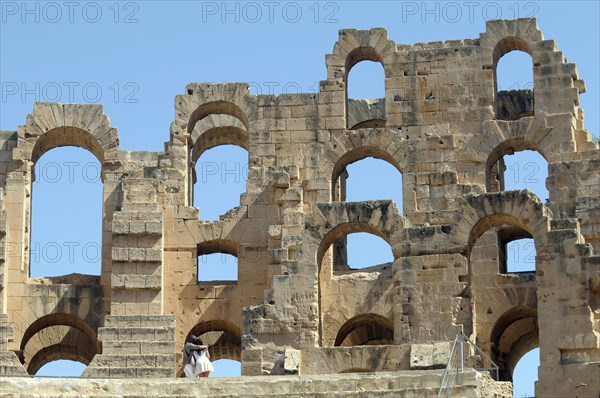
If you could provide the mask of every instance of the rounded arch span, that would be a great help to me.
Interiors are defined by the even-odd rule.
[[[385,128],[386,124],[386,120],[382,119],[369,119],[371,120],[366,120],[359,123],[351,127],[350,126],[350,130],[355,130],[369,128]]]
[[[341,224],[329,231],[322,239],[317,254],[317,260],[320,268],[324,255],[332,244],[339,239],[351,233],[364,232],[373,234],[385,240],[390,245],[390,239],[378,228],[368,223],[352,222],[349,223]]]
[[[80,362],[87,366],[91,362],[95,355],[101,352],[100,343],[94,330],[85,321],[78,317],[70,314],[50,314],[40,318],[31,324],[24,333],[20,348],[23,353],[23,361],[29,374],[35,374],[44,365],[55,360],[62,359],[72,360]]]
[[[527,41],[520,37],[516,36],[508,36],[498,41],[492,53],[494,65],[495,67],[500,59],[500,58],[509,52],[514,51],[523,51],[533,57],[533,48]]]
[[[362,373],[373,372],[373,370],[364,368],[351,368],[340,371],[339,373]]]
[[[241,328],[237,325],[231,322],[224,320],[211,320],[209,321],[203,321],[197,324],[190,330],[186,336],[186,342],[193,335],[200,337],[204,344],[210,345],[211,360],[227,359],[241,361]]]
[[[326,55],[327,67],[327,79],[341,79],[345,82],[349,69],[358,62],[367,60],[382,63],[385,70],[385,65],[386,57],[393,55],[397,51],[397,47],[394,41],[388,39],[387,30],[380,28],[375,28],[368,30],[346,29],[340,30],[337,42],[334,45],[332,54]]]
[[[249,128],[249,121],[246,115],[240,107],[232,102],[224,101],[214,101],[201,105],[195,109],[190,116],[187,127],[187,132],[191,134],[196,124],[201,120],[210,115],[214,115],[223,114],[233,116],[242,122],[247,131]]]
[[[79,362],[87,366],[89,365],[98,351],[93,352],[89,350],[79,348],[72,345],[64,344],[57,344],[45,347],[37,352],[31,359],[27,367],[27,372],[32,375],[36,374],[44,365],[56,360],[69,360]]]
[[[74,146],[89,150],[103,165],[108,152],[118,150],[119,142],[117,129],[111,127],[108,117],[104,115],[102,105],[61,104],[53,103],[36,103],[32,113],[28,115],[26,125],[19,127],[17,147],[22,150],[13,152],[14,160],[35,162],[45,153],[54,148],[64,146]]]
[[[216,126],[218,127],[213,127],[203,132],[192,145],[191,152],[191,159],[194,164],[202,155],[206,151],[218,146],[225,145],[233,145],[238,146],[248,151],[249,147],[249,136],[247,131],[235,126]]]
[[[344,81],[346,81],[352,67],[360,62],[365,61],[371,61],[380,63],[383,67],[384,65],[383,59],[378,50],[372,47],[363,46],[353,49],[346,57],[345,66],[345,74]]]
[[[31,157],[31,161],[35,164],[44,154],[52,149],[59,147],[70,146],[80,147],[89,151],[97,158],[101,165],[105,162],[104,150],[100,142],[89,132],[81,129],[68,127],[58,127],[43,134],[37,139],[32,151]]]
[[[461,218],[458,222],[457,228],[453,229],[457,235],[455,235],[458,240],[467,243],[467,253],[469,256],[473,245],[482,234],[491,228],[501,225],[512,225],[524,230],[534,238],[536,243],[543,240],[550,227],[549,222],[549,210],[536,195],[526,190],[519,191],[508,191],[493,193],[465,195],[461,200]]]
[[[215,240],[205,241],[198,244],[197,247],[197,255],[199,256],[211,254],[216,253],[220,253],[229,254],[233,256],[238,257],[239,253],[239,244],[234,241],[223,239],[217,239]]]
[[[518,237],[532,238],[531,230],[530,232],[526,223],[522,220],[510,214],[495,214],[486,217],[478,222],[473,228],[469,237],[469,252],[479,237],[480,237],[487,231],[495,227],[502,226],[508,226],[507,233],[514,231],[518,231]]]
[[[334,346],[339,346],[376,344],[378,345],[393,344],[394,340],[394,329],[393,322],[386,317],[372,313],[355,316],[344,323],[339,330],[335,340]]]
[[[486,188],[488,192],[491,190],[492,181],[492,177],[494,174],[494,169],[502,158],[506,155],[511,155],[518,151],[532,150],[537,152],[548,162],[548,158],[545,153],[544,149],[534,142],[530,140],[521,138],[510,138],[498,144],[490,153],[487,159],[485,173],[486,171]]]
[[[521,357],[531,350],[535,348],[539,347],[539,328],[537,320],[538,316],[537,309],[526,306],[518,306],[507,311],[498,318],[493,327],[490,336],[490,341],[492,345],[492,359],[497,363],[500,368],[500,380],[512,381],[513,373],[516,366]]]
[[[332,176],[332,194],[335,190],[335,187],[340,176],[348,166],[353,163],[369,157],[376,158],[388,162],[398,170],[402,174],[401,166],[397,160],[386,150],[376,146],[365,145],[354,148],[347,151],[338,158],[333,167]]]
[[[541,45],[543,41],[543,35],[539,29],[536,18],[521,18],[512,20],[491,20],[486,22],[486,31],[480,35],[480,47],[482,51],[482,58],[484,61],[484,67],[494,69],[499,59],[506,53],[514,50],[518,50],[526,52],[534,58],[534,63],[537,62],[535,57],[540,55],[537,50],[541,49]]]
[[[65,326],[73,328],[79,331],[93,342],[94,342],[94,348],[96,352],[100,352],[100,345],[95,330],[85,321],[74,315],[62,313],[55,314],[50,314],[42,317],[33,322],[26,330],[21,341],[21,349],[23,350],[32,337],[44,329],[54,326]]]

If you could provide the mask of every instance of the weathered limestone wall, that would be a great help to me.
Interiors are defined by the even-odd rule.
[[[188,335],[220,334],[212,350],[214,359],[226,358],[241,361],[244,375],[288,374],[319,375],[326,373],[442,369],[448,360],[449,343],[461,331],[472,337],[499,366],[501,379],[510,382],[516,361],[529,349],[540,346],[541,363],[536,393],[540,396],[596,396],[600,388],[600,170],[600,149],[585,127],[579,97],[586,85],[552,40],[544,40],[535,19],[489,21],[479,38],[407,45],[389,41],[385,29],[342,30],[331,54],[326,55],[327,77],[316,94],[251,95],[247,83],[189,84],[175,99],[175,115],[164,152],[132,152],[119,150],[118,135],[101,106],[39,103],[16,132],[0,132],[0,246],[0,291],[1,373],[33,373],[46,362],[63,357],[89,364],[85,376],[174,377],[180,363],[179,350]],[[35,162],[49,149],[71,144],[91,151],[102,165],[103,197],[102,271],[100,277],[29,278],[31,186]],[[194,165],[205,150],[230,143],[248,150],[248,181],[239,206],[222,215],[218,221],[202,221],[202,209],[193,208]],[[354,203],[345,201],[346,166],[367,156],[386,160],[402,173],[403,208],[384,198]],[[523,150],[536,150],[548,161],[548,204],[529,191],[503,191],[504,155]],[[365,231],[384,238],[392,248],[394,262],[357,271],[349,269],[346,259],[346,234]],[[501,56],[516,49],[530,54],[534,76],[534,92],[496,92],[496,66]],[[352,66],[365,59],[381,63],[385,72],[385,98],[359,101],[347,100],[346,80]],[[238,281],[197,283],[197,256],[223,252],[238,257]],[[535,239],[536,272],[512,275],[505,270],[505,243],[526,237]],[[351,389],[368,382],[354,375]]]

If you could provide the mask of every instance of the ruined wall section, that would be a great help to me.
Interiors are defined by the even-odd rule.
[[[70,326],[70,337],[90,340],[94,349],[75,358],[89,364],[86,376],[174,377],[177,366],[176,353],[191,333],[223,332],[213,351],[214,357],[241,360],[246,375],[377,370],[440,368],[447,362],[448,343],[461,331],[472,336],[502,366],[503,378],[509,380],[514,364],[524,349],[541,346],[539,393],[549,395],[558,379],[565,391],[595,391],[599,385],[593,378],[600,349],[600,275],[597,252],[600,239],[598,211],[600,151],[583,124],[583,113],[577,106],[586,86],[552,41],[544,39],[533,18],[508,21],[489,21],[479,38],[407,45],[389,41],[385,29],[343,30],[326,60],[327,74],[318,93],[274,96],[251,96],[247,83],[189,84],[175,99],[175,116],[164,152],[120,152],[117,134],[100,106],[39,103],[16,133],[2,132],[0,139],[9,166],[2,174],[3,197],[0,209],[0,242],[20,248],[0,265],[0,307],[9,320],[0,319],[0,328],[9,337],[9,325],[22,324],[1,347],[18,352],[30,373],[40,364],[35,351],[72,356],[73,344],[55,348],[44,329]],[[30,202],[33,164],[49,149],[72,144],[91,151],[101,163],[104,188],[102,275],[99,279],[31,281],[28,275]],[[193,207],[194,167],[205,150],[228,143],[249,150],[248,180],[239,204],[215,221],[202,220],[202,210]],[[347,165],[370,156],[389,162],[403,175],[403,208],[383,199],[354,203],[343,200]],[[499,192],[503,155],[526,149],[537,150],[548,162],[550,199],[548,205],[528,191]],[[531,54],[534,74],[533,110],[525,105],[507,117],[503,94],[496,93],[496,66],[501,56],[515,49]],[[395,261],[354,273],[343,263],[344,237],[352,232],[370,232],[388,241]],[[506,224],[534,238],[538,255],[535,275],[502,275],[500,253]],[[346,82],[351,68],[363,59],[382,63],[385,73],[385,99],[348,101]],[[238,281],[198,283],[198,255],[221,252],[238,257]],[[517,103],[529,93],[511,93]],[[76,298],[86,303],[75,308]],[[43,305],[41,297],[53,298]]]

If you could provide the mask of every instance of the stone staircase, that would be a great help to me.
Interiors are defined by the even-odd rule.
[[[16,354],[12,351],[8,350],[8,343],[13,337],[13,329],[10,325],[8,319],[8,315],[4,314],[0,314],[0,378],[3,375],[11,375],[9,376],[20,375],[27,376],[27,372],[19,360]],[[0,395],[2,395],[1,383],[0,385]]]
[[[348,398],[381,397],[436,398],[443,371],[437,370],[425,370],[423,371],[410,371],[367,373],[350,373],[326,375],[294,376],[256,376],[198,379],[84,379],[16,378],[0,378],[0,391],[3,397],[9,398],[25,396],[34,398],[38,396],[87,397],[105,396],[118,397],[149,397],[160,396],[193,397],[203,396],[214,397],[246,397],[250,398],[283,397],[291,398],[308,397],[343,397]],[[512,397],[512,388],[510,383],[497,383],[486,375],[472,370],[463,373],[461,384],[453,389],[453,397]]]
[[[167,377],[174,377],[176,360],[175,351],[175,315],[135,315],[133,316],[106,316],[104,327],[99,328],[98,336],[103,345],[103,354],[97,355],[84,372],[84,376],[97,377],[114,377],[118,378],[133,377],[150,378]]]

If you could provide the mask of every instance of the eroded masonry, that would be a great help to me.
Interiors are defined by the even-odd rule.
[[[17,131],[1,131],[0,246],[0,373],[31,374],[54,359],[73,359],[88,365],[83,376],[176,377],[182,344],[189,335],[218,334],[211,356],[241,361],[243,375],[321,375],[348,372],[393,372],[445,368],[452,341],[462,330],[500,367],[500,380],[510,381],[517,361],[530,349],[540,347],[537,396],[597,396],[600,389],[600,255],[600,183],[600,148],[585,127],[579,98],[586,86],[553,40],[544,39],[535,19],[489,21],[480,38],[405,45],[389,40],[385,29],[343,30],[326,60],[327,76],[317,93],[275,96],[250,94],[247,83],[189,84],[175,100],[175,115],[164,152],[120,151],[117,131],[99,105],[38,103]],[[70,145],[88,149],[102,164],[103,197],[102,270],[100,277],[76,275],[39,279],[29,277],[30,210],[34,163],[48,150]],[[205,150],[229,143],[249,150],[247,189],[238,206],[214,221],[203,221],[192,203],[195,162]],[[346,166],[367,156],[385,160],[403,174],[403,208],[388,200],[345,202]],[[548,203],[529,191],[505,191],[503,181],[504,155],[523,150],[536,150],[548,161]],[[367,231],[385,239],[393,250],[394,262],[362,270],[350,270],[346,261],[346,234]],[[381,62],[385,71],[385,97],[374,101],[348,101],[345,81],[352,66],[363,60]],[[535,91],[496,91],[496,66],[501,56],[516,49],[531,55]],[[197,256],[210,253],[227,253],[238,257],[238,281],[223,284],[197,282]],[[526,237],[535,239],[535,272],[506,273],[506,243]]]

